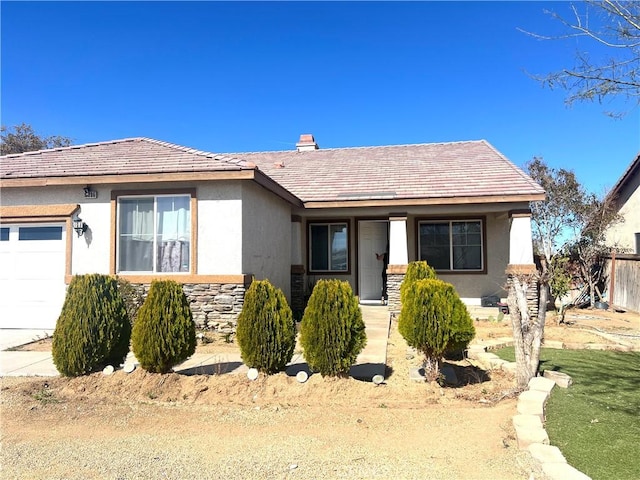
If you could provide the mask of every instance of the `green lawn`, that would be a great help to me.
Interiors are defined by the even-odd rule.
[[[570,464],[596,480],[623,479],[640,479],[640,352],[624,353],[604,351],[542,349],[540,370],[556,370],[569,374],[573,379],[573,385],[567,389],[555,387],[546,407],[546,428],[552,445],[558,446]],[[502,358],[511,361],[515,360],[513,348],[507,348],[494,352]]]

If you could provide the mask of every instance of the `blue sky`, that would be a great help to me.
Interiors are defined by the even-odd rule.
[[[139,136],[145,136],[213,152],[231,152],[293,149],[301,133],[313,133],[321,148],[486,139],[520,167],[534,156],[542,156],[550,166],[573,169],[586,188],[599,194],[612,187],[640,150],[640,109],[629,104],[623,120],[612,119],[602,112],[625,105],[578,104],[568,109],[564,104],[565,92],[544,89],[526,73],[542,74],[573,64],[576,42],[540,41],[520,32],[518,28],[545,34],[559,33],[560,25],[542,10],[567,11],[567,2],[444,2],[378,3],[306,2],[230,2],[1,2],[1,124],[30,123],[39,134],[70,136],[76,144]]]

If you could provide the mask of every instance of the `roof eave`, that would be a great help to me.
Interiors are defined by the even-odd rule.
[[[616,200],[615,199],[620,193],[626,184],[640,169],[640,153],[639,153],[622,175],[606,197]]]
[[[139,183],[152,183],[172,181],[194,181],[248,179],[254,179],[254,169],[227,169],[229,170],[182,172],[161,172],[126,174],[90,175],[46,177],[4,178],[0,179],[0,188],[17,187],[39,187],[44,186],[89,185]]]
[[[317,201],[308,201],[304,202],[304,208],[309,209],[334,208],[365,207],[386,207],[409,206],[450,205],[510,203],[528,202],[535,201],[542,201],[546,198],[544,193],[532,193],[530,194],[506,195],[474,196],[446,197],[387,199],[383,200],[377,199],[337,200],[333,199]]]

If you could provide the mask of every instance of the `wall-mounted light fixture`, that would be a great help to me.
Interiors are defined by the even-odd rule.
[[[98,197],[98,193],[97,191],[92,189],[91,186],[88,185],[83,189],[84,193],[84,197],[86,198],[93,199],[97,199]]]
[[[76,232],[78,236],[79,237],[83,235],[86,231],[88,227],[86,223],[78,216],[77,215],[72,219],[73,227],[73,228]]]

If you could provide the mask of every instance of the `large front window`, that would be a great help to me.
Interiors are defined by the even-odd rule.
[[[347,223],[315,223],[309,225],[309,238],[310,272],[348,272],[348,230]]]
[[[190,195],[156,195],[158,196],[122,197],[118,199],[118,272],[190,272],[191,221]]]
[[[480,271],[484,269],[483,248],[483,224],[481,220],[454,221],[419,221],[419,258],[426,261],[431,266],[437,270],[444,271]]]

